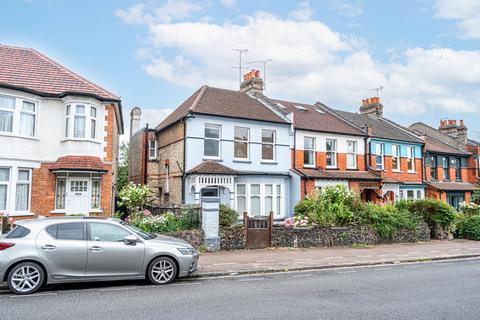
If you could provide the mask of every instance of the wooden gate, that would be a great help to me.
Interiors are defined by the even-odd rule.
[[[268,216],[264,216],[248,217],[248,213],[244,213],[244,220],[246,240],[246,249],[257,249],[266,248],[270,247],[271,241],[272,228],[273,220],[273,212]]]

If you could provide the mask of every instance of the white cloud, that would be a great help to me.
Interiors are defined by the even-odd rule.
[[[347,17],[355,17],[360,15],[363,13],[363,9],[361,4],[357,2],[358,3],[349,2],[342,0],[331,0],[331,7],[339,13]]]
[[[473,39],[480,39],[480,1],[476,0],[464,0],[460,1],[444,0],[436,0],[434,4],[434,12],[436,17],[438,18],[454,20],[458,21],[457,26],[463,37]]]
[[[220,0],[220,3],[224,6],[230,8],[234,7],[236,3],[236,1],[234,0]]]
[[[174,109],[166,108],[162,109],[158,109],[142,108],[142,112],[140,124],[140,128],[145,128],[145,126],[148,122],[149,127],[152,128],[156,127],[159,123],[165,119]],[[132,108],[131,108],[124,111],[128,111],[124,115],[125,121],[124,126],[125,124],[124,132],[126,133],[121,136],[121,142],[129,142],[130,126],[130,113]]]
[[[148,47],[141,50],[145,72],[151,77],[194,90],[204,84],[233,89],[238,89],[238,71],[232,68],[237,62],[238,54],[231,49],[240,47],[250,49],[244,61],[249,61],[270,58],[274,61],[268,65],[267,96],[307,102],[321,101],[336,107],[355,109],[362,99],[374,94],[368,89],[384,85],[382,97],[387,115],[402,114],[413,117],[419,114],[469,112],[480,111],[480,92],[478,88],[480,81],[480,51],[464,51],[441,48],[434,49],[412,48],[397,54],[395,62],[383,63],[374,60],[369,52],[370,47],[366,40],[340,34],[319,21],[314,20],[302,21],[290,18],[283,18],[266,12],[257,12],[238,23],[197,21],[171,23],[153,22],[148,24]]]
[[[309,1],[304,1],[299,4],[298,8],[293,11],[290,13],[290,17],[295,20],[302,21],[306,21],[310,20],[313,16],[314,12],[310,5]]]

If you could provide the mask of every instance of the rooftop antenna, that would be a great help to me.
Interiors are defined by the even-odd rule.
[[[238,68],[239,72],[239,87],[240,87],[242,80],[242,69],[245,69],[243,68],[242,67],[242,54],[246,54],[248,51],[248,49],[244,48],[236,48],[231,50],[238,52],[239,56],[239,63],[238,67],[232,67],[234,68]]]
[[[272,59],[264,59],[262,60],[252,61],[245,63],[248,64],[256,64],[260,63],[263,64],[263,76],[264,86],[264,90],[266,90],[266,77],[267,79],[266,72],[266,64],[273,61]]]
[[[379,93],[383,91],[384,87],[382,86],[375,88],[368,89],[371,91],[376,91],[376,96],[379,97]]]

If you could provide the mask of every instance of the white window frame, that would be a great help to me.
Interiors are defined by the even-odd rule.
[[[66,196],[67,190],[67,176],[58,176],[56,177],[55,192],[55,210],[66,210],[66,206],[67,194]],[[58,192],[59,180],[64,180],[64,192],[63,207],[59,207],[58,198]]]
[[[13,109],[11,108],[4,107],[0,107],[0,111],[11,113],[12,117],[12,121],[11,130],[9,131],[0,131],[1,133],[8,134],[14,134],[15,126],[15,119],[16,101],[16,97],[8,95],[0,95],[1,97],[5,97],[8,99],[13,99]]]
[[[65,104],[65,125],[64,123],[65,139],[68,140],[76,140],[91,141],[96,142],[99,136],[99,132],[101,132],[98,127],[99,119],[102,119],[99,116],[99,111],[102,109],[97,105],[86,102],[78,101],[70,101]],[[75,119],[79,117],[84,118],[84,133],[83,137],[75,137]],[[84,106],[84,113],[77,113],[77,106]]]
[[[264,215],[269,215],[270,213],[269,211],[268,213],[266,208],[267,204],[267,198],[269,198],[271,202],[271,212],[276,212],[275,211],[274,205],[275,207],[274,200],[276,200],[275,193],[275,191],[276,185],[272,183],[266,183],[264,184],[263,185],[263,195],[264,195],[262,200],[263,204],[263,209]],[[270,186],[271,188],[271,193],[269,194],[267,194],[267,186]]]
[[[238,160],[243,161],[249,160],[250,156],[250,127],[234,126],[234,160]],[[245,158],[239,158],[235,156],[235,149],[237,145],[237,143],[242,144],[246,144],[247,154]],[[237,140],[236,133],[235,131],[238,129],[246,129],[247,131],[247,137],[246,135],[247,141],[238,139]]]
[[[375,169],[380,171],[384,170],[384,166],[385,144],[383,143],[375,142],[375,156],[376,154],[375,161],[376,159]],[[381,162],[379,162],[377,161],[380,156]],[[380,167],[379,165],[380,163]]]
[[[91,178],[90,187],[90,209],[93,210],[100,210],[101,208],[101,194],[102,189],[101,182],[101,177],[93,177]],[[98,206],[96,207],[94,207],[93,198],[94,185],[94,181],[98,181],[99,182],[98,199]]]
[[[36,137],[37,123],[37,105],[35,102],[23,99],[21,101],[20,111],[19,122],[19,134],[20,136],[29,137],[31,138]],[[21,134],[20,129],[21,131],[22,125],[22,116],[23,114],[33,116],[34,120],[33,121],[33,135],[31,135]],[[32,104],[34,109],[33,111],[25,110],[23,109],[24,103],[31,104]]]
[[[262,213],[262,184],[260,183],[253,183],[249,184],[249,213],[252,217],[253,216],[252,203],[252,199],[254,198],[258,198],[259,200],[259,213],[257,214],[261,215]],[[252,192],[252,186],[256,185],[254,186],[258,185],[259,187],[259,193],[254,195]]]
[[[75,104],[73,110],[71,110],[73,115],[72,117],[73,119],[73,130],[72,137],[75,139],[80,139],[84,140],[88,131],[87,130],[87,111],[88,105],[84,104]],[[76,123],[76,119],[79,118],[83,118],[84,120],[83,133],[83,137],[76,137],[75,135]],[[83,106],[83,113],[79,113],[77,112],[77,108],[81,106]]]
[[[155,139],[151,139],[149,142],[149,160],[156,160],[157,158],[157,141]],[[153,154],[152,156],[152,152],[153,150]],[[153,142],[153,147],[152,145]]]
[[[166,163],[164,168],[165,170],[166,177],[165,184],[164,194],[169,194],[170,184],[170,178],[169,180],[170,170],[169,163]]]
[[[347,169],[357,169],[357,146],[357,141],[349,140],[347,140],[346,143],[346,148],[347,154],[346,165]],[[353,156],[353,161],[354,165],[353,166],[349,166],[348,163],[349,163],[348,158],[349,156]],[[348,150],[348,147],[350,143],[352,144],[353,148],[353,152]]]
[[[275,197],[274,206],[274,216],[278,217],[282,217],[283,215],[283,184],[275,184],[274,186],[275,190],[274,191],[275,194],[274,199]]]
[[[261,149],[262,157],[262,162],[274,162],[276,159],[276,130],[268,129],[262,129],[261,134],[262,151]],[[263,158],[263,147],[269,145],[273,146],[272,147],[272,159],[267,159]],[[273,142],[264,142],[263,139],[263,135],[264,131],[274,132],[273,133]]]
[[[37,121],[38,107],[38,102],[18,96],[0,94],[1,97],[5,97],[13,100],[13,108],[0,107],[0,111],[8,112],[12,114],[12,122],[11,131],[0,131],[1,135],[7,135],[23,137],[28,138],[37,138],[38,119]],[[33,135],[26,135],[21,133],[22,114],[33,115],[34,119],[33,124]],[[23,103],[25,102],[34,105],[34,111],[23,110]]]
[[[401,171],[401,148],[399,144],[392,144],[392,171],[399,172]],[[397,161],[397,167],[394,167],[393,162],[393,161],[396,157]],[[396,150],[396,155],[394,151],[394,150]]]
[[[221,159],[221,149],[222,129],[222,125],[218,124],[210,123],[205,123],[204,128],[204,152],[203,157],[206,159]],[[218,155],[216,156],[205,155],[205,143],[208,139],[209,140],[217,141],[218,145]],[[218,129],[218,138],[214,138],[206,137],[206,135],[205,135],[207,127],[217,127]]]
[[[325,153],[327,158],[327,154],[332,154],[333,164],[327,165],[326,164],[326,168],[337,168],[337,140],[335,139],[326,139],[325,148]],[[331,142],[333,147],[333,150],[327,150],[327,145],[330,141]]]
[[[70,135],[70,129],[71,125],[70,124],[71,118],[72,106],[71,104],[67,104],[65,107],[65,128],[64,126],[65,132],[65,138],[68,138]]]
[[[248,200],[247,184],[243,183],[238,183],[240,184],[236,184],[235,188],[236,192],[236,209],[240,216],[241,215],[243,218],[243,214],[246,210],[248,212],[249,207],[248,206]],[[238,202],[239,204],[239,198],[241,198],[244,200],[244,204],[245,208],[244,212],[240,212]],[[245,193],[243,194],[239,194],[238,189],[239,186],[244,186]]]
[[[90,106],[90,131],[89,129],[90,135],[90,139],[95,140],[97,137],[97,119],[98,111],[96,107],[91,105]]]
[[[409,146],[405,149],[407,150],[407,169],[409,173],[415,173],[415,148],[410,146]],[[410,160],[411,161],[412,167],[411,169],[408,168],[408,164]]]
[[[7,211],[9,208],[9,201],[10,183],[12,179],[12,169],[11,167],[1,166],[0,168],[3,169],[7,169],[8,171],[8,180],[6,181],[0,181],[0,185],[5,185],[7,189],[6,190],[5,209],[1,209],[0,207],[0,211],[4,211],[3,210]]]
[[[32,170],[29,168],[18,167],[16,171],[15,192],[15,200],[14,211],[17,212],[30,212],[31,204],[32,181]],[[20,185],[28,185],[27,207],[27,208],[22,210],[18,210],[16,205],[17,190],[17,186]],[[19,180],[20,172],[21,171],[27,171],[29,179],[27,180]]]
[[[316,164],[316,138],[314,137],[308,136],[304,136],[304,155],[306,151],[307,152],[312,153],[312,158],[313,162],[312,164],[308,163],[305,162],[305,155],[304,157],[303,166],[307,168],[315,168]],[[312,139],[313,143],[312,142],[313,148],[314,149],[307,149],[305,146],[305,140],[308,139]]]

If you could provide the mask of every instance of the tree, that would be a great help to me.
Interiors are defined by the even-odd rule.
[[[122,190],[128,183],[128,169],[129,161],[128,163],[129,144],[126,142],[122,142],[120,147],[119,162],[118,174],[117,181],[117,190]]]

